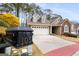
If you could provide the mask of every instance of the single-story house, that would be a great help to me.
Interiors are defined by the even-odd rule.
[[[62,18],[60,15],[54,14],[53,13],[53,17],[49,20],[46,19],[46,15],[44,15],[40,17],[32,17],[31,19],[27,20],[27,24],[35,31],[32,33],[37,34],[47,34],[45,35],[50,34],[54,34],[52,33],[56,34],[61,35],[65,33],[66,32],[74,34],[79,34],[79,23],[73,22],[68,19],[67,18],[63,19]],[[37,16],[37,14],[33,15],[36,16]]]
[[[42,15],[42,17],[37,20],[37,18],[35,23],[34,21],[33,23],[33,20],[36,20],[34,19],[33,18],[27,21],[27,24],[34,30],[34,34],[54,34],[52,33],[60,35],[64,34],[64,32],[70,32],[71,34],[71,29],[72,25],[71,20],[70,22],[67,18],[63,20],[62,17],[58,16],[52,17],[50,21],[46,20],[45,21],[44,18]],[[44,21],[43,23],[42,19],[43,20],[44,20]],[[40,21],[38,20],[42,20]]]

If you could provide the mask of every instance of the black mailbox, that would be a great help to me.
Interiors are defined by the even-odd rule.
[[[16,48],[21,48],[19,47],[27,46],[33,43],[32,41],[32,37],[33,33],[32,34],[33,30],[31,28],[25,27],[18,27],[14,28],[8,28],[6,31],[6,41],[10,43],[10,44]]]

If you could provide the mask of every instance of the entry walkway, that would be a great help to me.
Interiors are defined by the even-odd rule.
[[[57,50],[57,49],[62,52],[64,51],[67,49],[67,52],[69,52],[70,50],[68,51],[68,49],[71,49],[72,48],[73,51],[75,52],[73,48],[75,48],[76,49],[76,52],[79,48],[76,48],[76,47],[78,47],[79,45],[73,42],[71,42],[60,38],[55,36],[51,36],[51,35],[35,35],[33,36],[33,41],[34,43],[44,55],[45,54],[45,55],[52,55],[52,52]],[[66,49],[59,49],[65,47]],[[60,52],[57,52],[57,53],[60,53]],[[68,48],[67,46],[69,46]],[[64,52],[65,54],[66,52]],[[68,55],[70,55],[69,53]],[[77,45],[77,46],[76,46]],[[73,47],[72,46],[73,46]],[[67,48],[66,47],[67,47]],[[55,52],[54,52],[55,53]],[[58,54],[59,55],[59,54]],[[60,54],[61,55],[61,54]]]

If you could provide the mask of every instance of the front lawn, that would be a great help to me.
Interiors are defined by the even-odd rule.
[[[64,39],[70,41],[74,42],[79,43],[79,38],[71,37],[63,35],[54,35],[56,36]]]

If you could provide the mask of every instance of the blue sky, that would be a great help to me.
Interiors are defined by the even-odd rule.
[[[36,4],[38,5],[43,9],[51,9],[53,12],[54,13],[61,15],[63,18],[68,18],[70,20],[77,22],[79,22],[79,4],[77,3],[38,3],[40,4]]]

